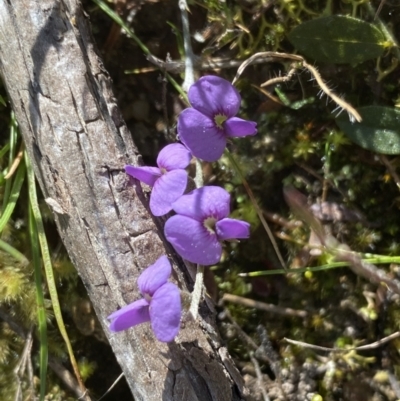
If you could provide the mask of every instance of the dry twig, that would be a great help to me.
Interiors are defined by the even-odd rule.
[[[6,180],[12,177],[12,176],[16,170],[20,163],[23,157],[24,153],[24,143],[22,142],[19,150],[10,168],[10,169],[4,177]]]
[[[349,115],[352,120],[359,122],[361,121],[361,116],[350,104],[346,102],[334,93],[323,80],[317,69],[306,62],[303,57],[298,55],[275,52],[261,52],[255,54],[242,63],[239,68],[233,81],[233,85],[237,81],[240,76],[247,67],[252,64],[260,57],[266,58],[291,60],[294,62],[288,75],[290,79],[294,73],[292,68],[298,68],[296,69],[305,68],[310,72],[323,92],[337,104],[339,109],[345,110]],[[288,80],[287,77],[282,77],[274,78],[262,84],[261,88],[279,82],[284,82]]]
[[[25,338],[25,342],[23,350],[19,361],[13,371],[16,379],[17,384],[17,388],[15,396],[15,400],[22,400],[22,379],[25,373],[26,368],[29,364],[33,342],[32,333],[32,328],[27,334]],[[29,387],[33,388],[33,383],[29,383],[32,385]],[[32,392],[32,398],[34,395]]]
[[[400,331],[398,331],[373,343],[357,347],[341,349],[337,348],[332,348],[319,346],[307,343],[286,338],[283,340],[291,344],[306,348],[312,349],[317,351],[332,352],[341,352],[358,351],[368,350],[375,349],[383,345],[388,342],[400,337]]]
[[[221,69],[236,68],[242,64],[243,60],[235,60],[223,58],[204,58],[194,55],[193,58],[193,68],[196,70],[216,70]],[[181,73],[185,71],[185,62],[181,60],[168,60],[164,61],[152,55],[147,55],[146,57],[148,61],[157,67],[168,72],[177,74]],[[252,64],[260,64],[273,61],[272,57],[261,57],[253,62]],[[140,72],[147,72],[154,71],[156,68],[141,69]]]
[[[251,356],[250,358],[253,365],[255,369],[257,384],[261,391],[264,401],[270,401],[270,398],[269,398],[264,386],[262,377],[261,370],[259,364],[257,360],[254,356]]]
[[[238,296],[231,294],[224,294],[222,300],[233,303],[266,311],[268,312],[286,316],[292,316],[304,318],[308,316],[307,311],[303,310],[296,310],[291,308],[287,308],[274,305]]]

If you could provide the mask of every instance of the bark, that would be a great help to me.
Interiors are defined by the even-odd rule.
[[[153,221],[147,209],[147,202],[138,185],[136,189],[129,181],[123,169],[126,164],[140,165],[140,157],[120,113],[111,89],[111,81],[96,51],[91,37],[87,18],[77,0],[0,0],[0,64],[1,72],[41,189],[53,208],[59,233],[86,287],[100,321],[136,400],[154,401],[165,400],[221,401],[240,400],[243,396],[242,382],[214,327],[213,311],[203,304],[198,322],[185,322],[176,341],[168,344],[157,342],[147,323],[125,332],[113,334],[108,331],[106,316],[120,307],[139,298],[136,281],[141,271],[165,252],[174,259],[174,278],[184,292],[193,285],[183,263],[171,251],[163,239],[159,222]]]

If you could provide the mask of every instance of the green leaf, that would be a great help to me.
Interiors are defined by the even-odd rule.
[[[361,20],[346,16],[330,16],[315,19],[304,23],[294,28],[288,36],[289,40],[296,48],[301,53],[317,61],[333,63],[359,63],[372,58],[378,58],[389,45],[384,36],[384,35],[376,26]]]
[[[388,107],[378,106],[367,106],[358,109],[363,121],[359,123],[352,123],[347,116],[342,116],[336,119],[336,121],[341,130],[355,143],[364,148],[378,153],[391,155],[400,154],[400,110]]]

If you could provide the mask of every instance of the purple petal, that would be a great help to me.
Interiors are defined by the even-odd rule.
[[[212,119],[192,108],[187,108],[181,112],[178,118],[177,131],[181,141],[191,152],[194,156],[206,161],[212,162],[217,160],[221,157],[226,145],[226,139],[224,131],[220,129],[218,129]]]
[[[229,118],[237,114],[240,106],[241,100],[239,93],[233,85],[228,81],[217,76],[204,76],[191,86],[188,93],[188,97],[192,107],[213,119],[216,114],[222,114]]]
[[[145,299],[141,299],[125,306],[124,307],[108,316],[107,319],[111,320],[110,324],[109,329],[114,332],[125,330],[133,326],[146,322],[150,321],[149,304]]]
[[[156,291],[163,285],[166,283],[171,274],[172,270],[171,265],[167,257],[163,255],[152,265],[145,269],[141,274],[138,279],[138,286],[140,291],[143,295],[147,294],[153,296]]]
[[[218,263],[220,259],[222,251],[221,245],[217,238],[216,234],[212,234],[206,229],[202,223],[185,216],[175,215],[168,219],[164,228],[164,232],[167,239],[173,246],[177,253],[183,258],[193,263],[197,263],[203,265],[212,265]]]
[[[150,316],[152,329],[157,339],[163,342],[169,342],[173,340],[179,332],[181,313],[181,299],[178,287],[172,283],[167,283],[159,288],[154,295],[151,301],[150,308]]]
[[[206,186],[194,190],[187,194],[182,196],[175,202],[171,205],[174,211],[179,214],[190,217],[200,222],[209,217],[213,217],[217,220],[223,219],[229,215],[230,211],[230,194],[222,188],[217,186]]]
[[[216,230],[218,238],[220,241],[224,240],[240,238],[249,238],[250,234],[250,224],[244,221],[235,219],[228,218],[224,218],[216,223]]]
[[[176,143],[168,145],[161,150],[158,156],[157,161],[157,165],[161,168],[163,168],[169,171],[176,169],[185,169],[189,164],[192,157],[190,151],[186,147],[181,144]]]
[[[153,186],[156,180],[161,176],[161,172],[159,168],[155,167],[146,167],[148,166],[140,167],[136,167],[128,165],[125,168],[126,173],[150,186]]]
[[[229,119],[224,123],[224,127],[226,135],[230,137],[241,137],[251,135],[255,135],[257,132],[257,123],[255,122],[245,120],[235,117]]]
[[[172,170],[161,176],[155,183],[150,196],[150,210],[154,216],[161,216],[172,210],[172,203],[179,199],[186,189],[188,173],[184,170]]]

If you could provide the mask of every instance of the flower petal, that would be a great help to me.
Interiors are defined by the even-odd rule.
[[[255,135],[257,132],[257,123],[255,122],[245,120],[235,117],[229,119],[224,123],[224,127],[226,135],[230,137],[241,137],[251,135]]]
[[[138,286],[140,291],[143,295],[147,294],[153,296],[156,291],[163,285],[166,283],[171,274],[172,270],[171,265],[167,257],[163,255],[152,265],[145,269],[141,274],[138,279]]]
[[[154,216],[161,216],[172,210],[172,203],[176,201],[186,191],[188,173],[184,170],[180,169],[181,170],[172,170],[161,176],[155,183],[150,196],[150,210]]]
[[[178,143],[174,143],[166,146],[161,150],[157,158],[157,165],[161,168],[163,168],[169,171],[176,169],[185,169],[189,164],[192,156],[189,150],[183,145]]]
[[[168,219],[164,228],[164,232],[167,239],[173,246],[178,254],[185,259],[193,263],[197,263],[203,265],[212,265],[218,263],[220,259],[222,251],[222,247],[217,238],[216,234],[212,234],[206,229],[202,223],[185,216],[175,215]]]
[[[241,100],[239,93],[233,85],[228,81],[217,76],[204,76],[190,87],[188,94],[189,101],[193,107],[202,113],[212,118],[217,114],[222,114],[229,118],[237,114],[240,106]]]
[[[181,315],[181,299],[178,287],[172,283],[166,283],[155,292],[150,304],[150,318],[153,331],[158,340],[164,342],[169,342],[173,340],[179,332]]]
[[[161,176],[161,172],[159,168],[155,167],[147,167],[149,166],[137,167],[126,165],[125,168],[126,173],[150,186],[153,186],[156,180]]]
[[[114,332],[125,330],[133,326],[146,322],[150,321],[149,304],[145,299],[141,299],[125,306],[124,307],[108,316],[107,319],[111,320],[110,324],[109,329]]]
[[[244,221],[235,219],[228,218],[224,218],[216,223],[216,230],[218,238],[220,241],[224,240],[240,238],[249,238],[250,234],[250,224]]]
[[[222,219],[228,216],[230,212],[230,194],[222,188],[217,186],[206,186],[194,190],[187,194],[182,196],[175,202],[172,205],[173,210],[178,214],[190,217],[200,222],[209,217],[212,217],[218,220]]]
[[[214,122],[207,116],[192,108],[187,108],[181,112],[178,118],[177,130],[180,140],[191,152],[194,156],[206,161],[212,162],[218,160],[221,156],[226,145],[226,138],[223,130],[217,128]]]

